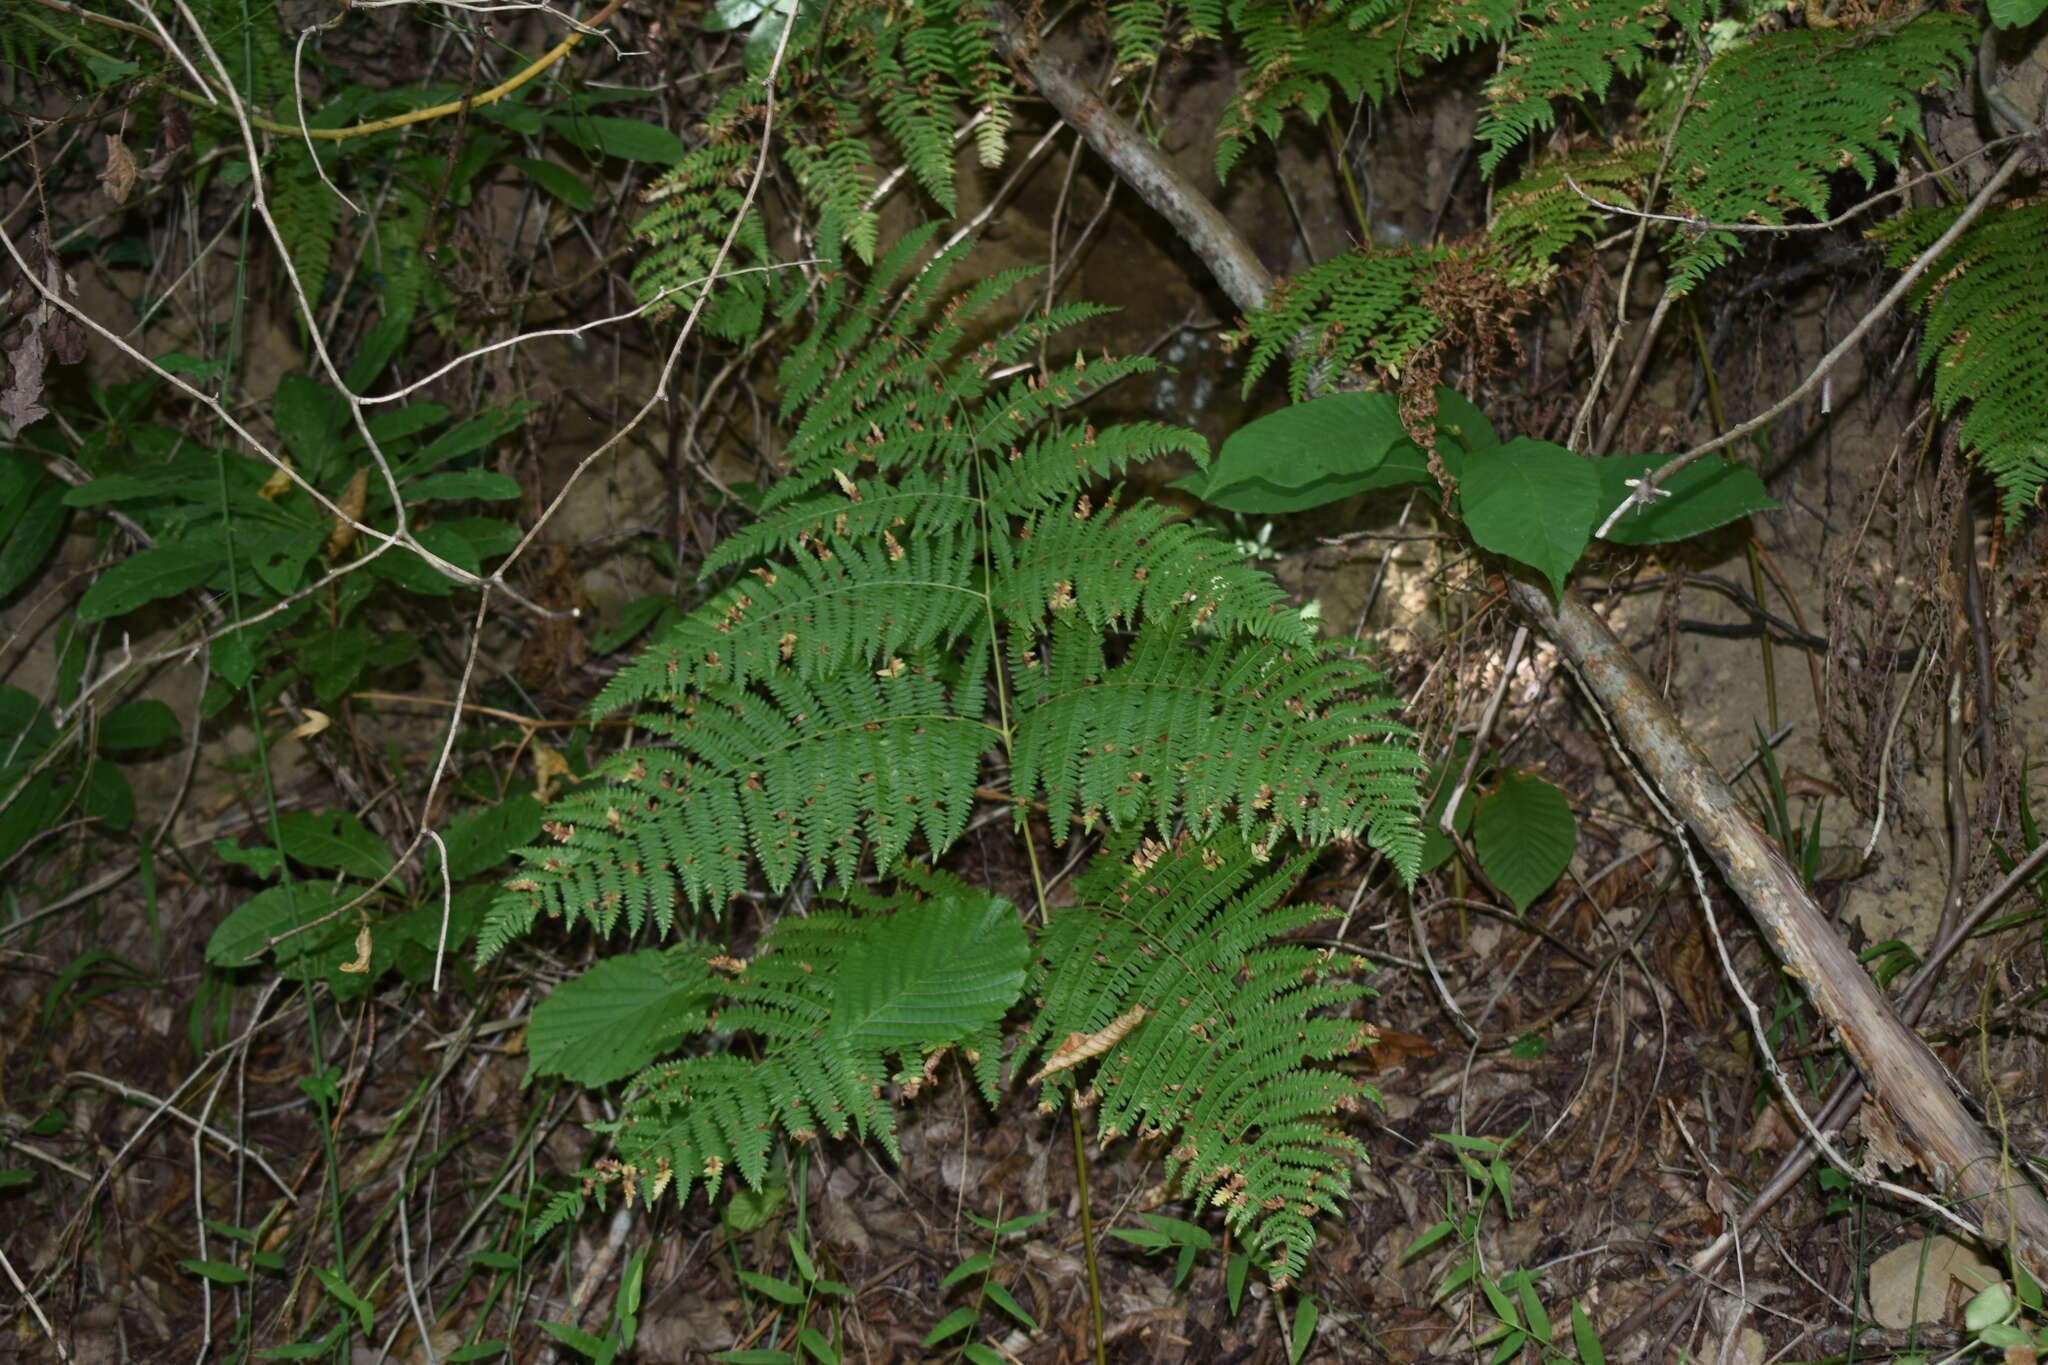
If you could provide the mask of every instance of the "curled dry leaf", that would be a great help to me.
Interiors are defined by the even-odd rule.
[[[372,932],[369,925],[366,921],[359,928],[356,938],[356,957],[353,961],[340,964],[339,969],[342,973],[355,974],[368,974],[373,947]]]
[[[119,134],[106,134],[105,138],[106,150],[106,164],[98,179],[110,200],[117,205],[124,203],[133,189],[138,177],[138,168],[134,157]]]
[[[553,799],[559,783],[565,779],[571,783],[580,781],[572,771],[567,761],[559,751],[548,746],[536,744],[534,748],[534,758],[536,774],[536,798],[544,803]]]
[[[1036,1084],[1053,1074],[1072,1068],[1089,1059],[1105,1052],[1127,1036],[1151,1011],[1142,1006],[1137,1006],[1114,1020],[1104,1028],[1092,1034],[1071,1033],[1042,1068],[1030,1077],[1028,1083]]]
[[[289,733],[291,738],[303,740],[314,736],[324,731],[331,723],[331,718],[325,713],[308,706],[305,710],[306,719],[292,729]]]
[[[326,543],[326,554],[330,560],[339,558],[348,551],[356,535],[356,522],[360,520],[367,498],[368,472],[366,466],[357,469],[337,506],[340,511]]]

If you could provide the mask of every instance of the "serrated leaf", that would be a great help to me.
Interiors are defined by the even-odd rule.
[[[1022,988],[1030,946],[1015,908],[1004,900],[941,897],[901,911],[862,940],[841,966],[841,975],[852,987],[835,1003],[829,1033],[895,1049],[949,1041],[1002,1017],[1015,1003]]]
[[[1565,794],[1542,778],[1503,772],[1493,789],[1480,798],[1473,820],[1475,853],[1488,878],[1522,912],[1554,884],[1568,864],[1576,843],[1576,822]]]
[[[1562,592],[1565,579],[1582,554],[1596,526],[1602,495],[1601,477],[1593,463],[1555,444],[1519,437],[1505,445],[1468,451],[1462,476],[1459,502],[1469,531],[1482,547],[1536,569],[1548,580],[1555,595]]]
[[[1655,498],[1650,505],[1629,510],[1604,537],[1612,543],[1634,546],[1667,543],[1702,534],[1754,512],[1778,507],[1755,472],[1746,465],[1715,456],[1697,459],[1659,486],[1671,496]],[[1597,525],[1631,493],[1625,481],[1639,478],[1663,464],[1667,457],[1654,453],[1605,458],[1591,462],[1600,475],[1602,490]]]
[[[535,1009],[527,1029],[528,1079],[543,1075],[561,1075],[584,1086],[601,1086],[633,1074],[676,1045],[685,1035],[703,1029],[711,996],[704,961],[683,953],[652,950],[607,958],[582,975],[560,985]]]

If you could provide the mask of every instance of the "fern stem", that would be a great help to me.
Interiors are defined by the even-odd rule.
[[[1324,128],[1331,155],[1336,166],[1348,205],[1356,223],[1361,243],[1369,249],[1374,243],[1372,227],[1346,151],[1345,140],[1339,133],[1330,110],[1326,108],[1324,112]]]
[[[1079,1098],[1077,1094],[1069,1103],[1069,1109],[1080,1221],[1087,1275],[1092,1344],[1096,1365],[1106,1365],[1104,1337],[1105,1330],[1097,1252],[1089,1194],[1089,1164],[1086,1157]]]

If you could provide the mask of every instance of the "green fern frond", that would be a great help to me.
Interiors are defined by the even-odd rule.
[[[773,274],[755,272],[714,281],[709,278],[723,244],[745,202],[738,182],[751,166],[755,151],[742,141],[713,141],[694,149],[642,195],[654,206],[635,223],[634,236],[649,247],[631,274],[635,295],[658,318],[691,309],[708,290],[713,297],[701,314],[708,331],[729,341],[742,341],[757,332],[775,287]],[[757,213],[748,213],[740,223],[726,267],[769,259],[766,232]]]
[[[1254,134],[1277,137],[1289,112],[1311,121],[1322,118],[1338,92],[1353,101],[1383,99],[1403,77],[1420,73],[1425,61],[1442,61],[1472,46],[1505,39],[1523,10],[1522,0],[1370,0],[1303,9],[1285,0],[1242,0],[1229,6],[1231,24],[1246,52],[1250,66],[1219,127],[1215,174],[1224,181]]]
[[[1968,403],[1959,438],[1996,482],[2008,529],[2037,501],[2048,478],[2048,309],[2042,305],[2041,267],[2048,258],[2048,204],[2033,202],[1994,207],[1972,226],[1920,277],[1912,299],[1928,316],[1920,358],[1922,369],[1933,372],[1935,401],[1945,416]],[[1872,233],[1889,244],[1888,265],[1900,269],[1948,229],[1959,210],[1931,207],[1908,213]]]
[[[552,1194],[541,1211],[528,1221],[523,1230],[524,1236],[529,1243],[537,1241],[558,1226],[573,1222],[584,1213],[588,1201],[580,1186],[572,1186]]]
[[[268,190],[272,216],[307,297],[307,306],[317,308],[322,297],[340,221],[341,198],[321,177],[312,154],[296,146],[280,153],[270,171]]]
[[[1135,465],[1175,455],[1190,457],[1197,465],[1207,465],[1210,453],[1206,439],[1190,429],[1149,421],[1137,421],[1099,430],[1092,425],[1066,426],[1049,430],[1018,446],[1011,446],[984,476],[986,500],[996,514],[1024,514],[1055,500],[1070,500],[1097,482],[1118,476]],[[1114,376],[1138,371],[1120,369],[1114,362],[1101,362],[1087,375],[1092,386],[1101,372]]]
[[[1962,14],[1922,13],[1895,30],[1794,30],[1765,35],[1715,58],[1673,140],[1671,194],[1676,211],[1706,223],[1784,224],[1793,210],[1828,217],[1830,177],[1852,170],[1869,186],[1881,162],[1896,166],[1902,145],[1915,131],[1919,94],[1932,86],[1951,84],[1968,62],[1976,36],[1976,23]],[[1738,248],[1737,234],[1709,231],[1681,238],[1672,254],[1669,289],[1684,294]]]
[[[858,1134],[897,1155],[890,1083],[921,1086],[937,1053],[954,1048],[992,1059],[1001,1049],[996,1027],[1017,1000],[1030,949],[1014,906],[948,880],[926,882],[927,898],[880,915],[872,897],[862,916],[826,907],[776,925],[762,951],[723,992],[728,1002],[716,1018],[719,1031],[749,1036],[755,1054],[696,1057],[651,1068],[640,1077],[622,1118],[610,1127],[627,1180],[646,1187],[649,1201],[670,1184],[682,1202],[698,1183],[715,1192],[723,1172],[734,1167],[753,1189],[760,1189],[777,1137]],[[993,1069],[978,1067],[984,1094],[993,1100]]]
[[[1201,838],[1230,823],[1248,837],[1258,828],[1269,845],[1285,832],[1311,843],[1364,835],[1410,878],[1421,854],[1414,793],[1417,763],[1406,729],[1386,717],[1397,704],[1382,698],[1380,675],[1329,646],[1305,645],[1294,651],[1229,636],[1199,647],[1168,627],[1147,626],[1119,664],[1106,660],[1098,632],[1058,620],[1043,651],[1025,656],[1016,670],[1012,773],[1013,797],[1044,800],[1055,839],[1078,817],[1084,824],[1167,829],[1177,815]]]
[[[936,295],[955,254],[943,251],[898,287],[916,251],[891,254],[864,289],[836,279],[820,293],[816,328],[793,358],[791,474],[764,499],[765,516],[711,567],[752,569],[669,629],[601,693],[594,711],[641,705],[643,726],[667,745],[617,756],[554,808],[549,845],[528,850],[479,939],[487,957],[549,912],[597,928],[670,926],[677,901],[708,908],[744,889],[752,862],[780,889],[803,870],[842,882],[903,857],[915,838],[937,855],[964,830],[983,752],[1009,744],[1018,799],[1048,793],[1057,836],[1083,810],[1118,822],[1166,822],[1178,808],[1202,831],[1229,819],[1315,840],[1363,834],[1409,875],[1418,861],[1414,762],[1368,668],[1317,649],[1274,585],[1210,534],[1176,522],[1151,503],[1097,505],[1088,481],[1164,452],[1202,455],[1200,439],[1152,424],[1102,430],[1050,425],[1098,382],[1142,367],[1084,358],[1047,374],[1008,372],[1055,328],[1094,315],[1094,309],[1061,308],[969,349],[968,328],[1009,289],[1004,279],[961,293],[921,329],[909,318]],[[1008,660],[1009,730],[984,715],[991,667]],[[1113,663],[1103,653],[1107,630],[1138,632],[1128,657]],[[1151,773],[1134,780],[1121,744],[1138,735]],[[816,338],[847,357],[834,373]]]
[[[877,116],[917,180],[949,214],[957,208],[953,182],[953,105],[961,92],[951,78],[954,50],[952,25],[927,19],[919,10],[911,9],[897,15],[909,24],[894,51],[878,46],[865,62],[870,91],[877,104]],[[882,29],[893,33],[898,26],[891,23]]]
[[[1095,509],[1085,495],[1078,505],[1056,505],[1025,521],[996,547],[994,608],[1012,632],[1034,637],[1056,622],[1084,621],[1097,633],[1135,628],[1141,621],[1170,622],[1183,635],[1205,630],[1226,636],[1238,632],[1290,645],[1307,643],[1310,631],[1270,576],[1243,560],[1233,547],[1212,531],[1169,519],[1168,511],[1152,503]]]
[[[1006,151],[1006,139],[1013,122],[1012,105],[1016,92],[1007,67],[996,52],[993,16],[986,7],[976,4],[961,7],[956,42],[965,85],[981,118],[974,131],[978,164],[990,170],[1002,166]]]
[[[814,542],[824,558],[808,557],[761,567],[699,608],[613,678],[592,704],[591,713],[600,716],[634,704],[672,701],[706,685],[743,685],[786,671],[805,679],[828,677],[883,658],[952,646],[985,615],[985,595],[974,586],[978,541],[927,526],[922,534],[896,533],[884,528],[866,537],[855,529]]]
[[[879,235],[879,217],[866,203],[874,187],[870,149],[857,132],[858,112],[848,100],[821,97],[814,125],[816,141],[792,140],[785,145],[784,160],[809,203],[819,213],[818,232],[828,251],[845,242],[862,261],[873,262]]]
[[[1560,160],[1547,160],[1497,196],[1490,234],[1511,262],[1525,270],[1542,271],[1574,245],[1597,235],[1607,213],[1589,201],[1589,197],[1620,208],[1639,209],[1651,174],[1656,167],[1657,148],[1640,144],[1623,144],[1613,148],[1588,150]]]
[[[857,299],[849,300],[850,287],[845,275],[835,276],[820,293],[813,327],[782,364],[777,378],[783,393],[782,412],[785,417],[804,410],[831,372],[831,367],[853,353],[884,313],[884,305],[891,291],[906,286],[905,312],[914,317],[923,300],[915,297],[919,291],[933,292],[942,287],[948,267],[964,255],[965,243],[935,259],[913,277],[910,268],[942,225],[928,221],[899,236],[871,269],[869,280]]]
[[[1438,334],[1441,324],[1423,303],[1423,289],[1429,275],[1450,259],[1450,247],[1355,250],[1321,263],[1275,285],[1263,308],[1247,316],[1245,334],[1252,348],[1246,363],[1245,393],[1281,355],[1288,354],[1290,399],[1300,402],[1310,388],[1357,364],[1369,362],[1396,374],[1412,354]],[[1314,334],[1316,345],[1301,345],[1304,333]]]
[[[1349,1164],[1362,1150],[1335,1122],[1336,1116],[1377,1098],[1370,1087],[1311,1065],[1354,1052],[1369,1038],[1363,1025],[1328,1014],[1371,992],[1338,976],[1330,954],[1283,940],[1329,914],[1324,906],[1281,906],[1307,862],[1298,857],[1268,871],[1262,849],[1227,831],[1205,842],[1183,840],[1170,850],[1149,843],[1133,858],[1103,856],[1080,885],[1077,905],[1057,912],[1038,942],[1026,990],[1044,1003],[1019,1043],[1018,1066],[1044,1062],[1054,1094],[1074,1089],[1074,1070],[1053,1068],[1060,1057],[1108,1040],[1089,1085],[1105,1138],[1128,1133],[1171,1140],[1169,1174],[1191,1197],[1221,1206],[1225,1220],[1283,1284],[1301,1272],[1314,1239],[1312,1217],[1333,1209],[1347,1188]]]
[[[1485,146],[1478,160],[1482,175],[1491,175],[1503,159],[1535,131],[1556,126],[1555,100],[1568,97],[1603,99],[1617,76],[1638,76],[1673,20],[1686,27],[1698,20],[1698,0],[1682,0],[1673,6],[1657,0],[1558,0],[1537,8],[1530,18],[1542,20],[1521,26],[1508,43],[1501,72],[1487,83],[1485,108],[1474,135]]]
[[[970,816],[981,755],[997,738],[982,717],[983,681],[973,668],[949,687],[921,665],[903,662],[892,677],[864,669],[812,682],[786,671],[764,681],[766,690],[705,684],[674,713],[650,712],[641,721],[669,747],[625,751],[609,759],[553,807],[545,827],[555,844],[520,851],[523,873],[508,881],[480,936],[480,954],[487,958],[530,928],[541,913],[586,921],[600,935],[651,923],[669,931],[678,897],[699,908],[717,905],[745,889],[750,858],[777,891],[786,889],[802,867],[850,883],[869,851],[884,867],[896,861],[920,832],[934,851],[951,846]]]

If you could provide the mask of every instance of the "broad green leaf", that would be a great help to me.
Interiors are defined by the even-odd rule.
[[[595,198],[589,186],[577,175],[566,167],[554,162],[530,158],[517,158],[512,161],[542,189],[571,208],[586,212],[594,208]]]
[[[675,1046],[686,1035],[703,1029],[711,996],[705,962],[685,952],[652,950],[605,958],[582,975],[560,985],[535,1008],[527,1028],[528,1078],[558,1074],[586,1086],[600,1086],[632,1075]]]
[[[460,470],[434,473],[421,478],[406,486],[403,491],[409,504],[433,499],[444,500],[507,500],[519,498],[521,490],[517,482],[502,474],[483,470]]]
[[[442,522],[432,529],[465,542],[476,564],[510,551],[519,541],[523,534],[518,527],[499,519],[484,517],[465,517]]]
[[[266,879],[282,867],[284,854],[278,849],[268,844],[245,849],[230,838],[216,838],[211,845],[214,853],[225,861],[249,868]]]
[[[323,811],[319,812],[295,812],[279,817],[277,825],[278,844],[286,854],[310,867],[323,870],[336,870],[371,881],[381,878],[394,862],[389,848],[350,811]]]
[[[16,470],[16,487],[0,489],[0,535],[0,601],[10,597],[31,579],[41,567],[63,531],[68,513],[65,502],[66,486],[21,457],[9,455],[0,465],[0,472]]]
[[[1213,505],[1244,513],[1276,514],[1308,510],[1381,485],[1375,478],[1393,448],[1408,438],[1399,418],[1397,399],[1386,393],[1344,393],[1324,396],[1286,407],[1244,425],[1227,438],[1208,468],[1175,483]],[[1401,473],[1409,472],[1409,462],[1402,462]]]
[[[359,621],[349,621],[335,627],[318,627],[299,637],[302,641],[297,650],[297,662],[313,684],[316,699],[324,703],[331,702],[348,690],[360,675],[370,652],[371,639],[368,627]]]
[[[1605,1365],[1604,1351],[1593,1323],[1575,1299],[1571,1305],[1571,1314],[1573,1334],[1581,1365]]]
[[[177,595],[201,583],[227,563],[226,545],[211,535],[141,550],[104,571],[79,600],[75,619],[85,624],[114,618],[154,601]]]
[[[1448,436],[1467,452],[1496,448],[1501,444],[1497,432],[1481,410],[1466,397],[1454,390],[1440,387],[1437,391],[1438,407],[1436,426],[1441,436]]]
[[[326,385],[301,374],[288,373],[280,378],[273,396],[272,413],[280,434],[310,481],[320,486],[351,473],[343,457],[359,442],[345,398]]]
[[[1522,912],[1554,884],[1568,864],[1576,843],[1576,822],[1564,793],[1541,778],[1506,771],[1478,803],[1473,822],[1476,855],[1489,880]]]
[[[97,742],[102,749],[120,751],[147,749],[177,736],[180,728],[176,715],[167,704],[155,699],[141,699],[118,706],[101,720],[97,732]]]
[[[514,849],[530,845],[539,834],[543,808],[532,795],[519,794],[453,821],[443,836],[450,878],[459,880],[474,876],[500,865]]]
[[[441,434],[400,468],[398,475],[402,484],[448,461],[484,448],[516,428],[530,409],[519,404],[509,408],[482,413]]]
[[[1468,529],[1481,547],[1539,570],[1549,582],[1555,594],[1561,594],[1565,578],[1581,556],[1598,521],[1602,484],[1594,463],[1551,443],[1520,437],[1504,445],[1470,451],[1464,463],[1459,500]]]
[[[134,799],[132,787],[120,768],[111,763],[95,759],[88,766],[84,785],[80,795],[80,807],[85,814],[113,829],[124,830],[132,825],[134,817]]]
[[[367,423],[372,435],[388,451],[393,444],[446,421],[449,414],[445,406],[435,403],[417,403],[395,408],[374,410]]]
[[[2048,0],[1989,0],[1988,13],[1996,27],[2008,29],[2028,28],[2048,10]]]
[[[840,1365],[840,1355],[827,1339],[814,1328],[806,1325],[798,1329],[798,1340],[808,1354],[820,1365]]]
[[[230,913],[210,938],[205,953],[208,962],[221,967],[241,967],[253,962],[269,939],[329,914],[354,896],[354,887],[337,888],[300,882],[276,886],[259,893]],[[316,932],[301,934],[278,945],[279,960],[290,961],[310,949],[323,936]]]
[[[1604,538],[1613,543],[1635,546],[1674,542],[1707,532],[1754,512],[1780,506],[1769,495],[1759,477],[1747,466],[1714,455],[1696,460],[1659,486],[1671,496],[1655,498],[1650,505],[1629,510]],[[1602,491],[1597,525],[1631,493],[1625,481],[1642,476],[1664,463],[1668,457],[1654,453],[1605,458],[1591,462],[1601,477]]]
[[[754,22],[764,14],[778,9],[789,0],[718,0],[704,18],[704,29],[708,32],[722,32],[738,28]]]
[[[1036,1333],[1039,1329],[1039,1325],[1033,1316],[1023,1308],[1003,1285],[992,1279],[984,1287],[987,1297],[1013,1319],[1027,1330]]]
[[[1022,988],[1030,946],[1015,908],[1001,899],[943,896],[902,910],[863,939],[841,964],[840,977],[850,986],[835,1003],[828,1034],[855,1038],[887,1048],[911,1049],[926,1043],[949,1042],[1004,1015],[1015,1003]]]
[[[566,139],[588,150],[625,160],[672,166],[682,161],[685,149],[679,137],[669,130],[642,121],[611,116],[564,115],[549,117],[549,125]]]
[[[987,1271],[993,1267],[994,1261],[992,1253],[982,1252],[970,1256],[957,1265],[942,1278],[939,1287],[941,1294],[962,1280]]]

